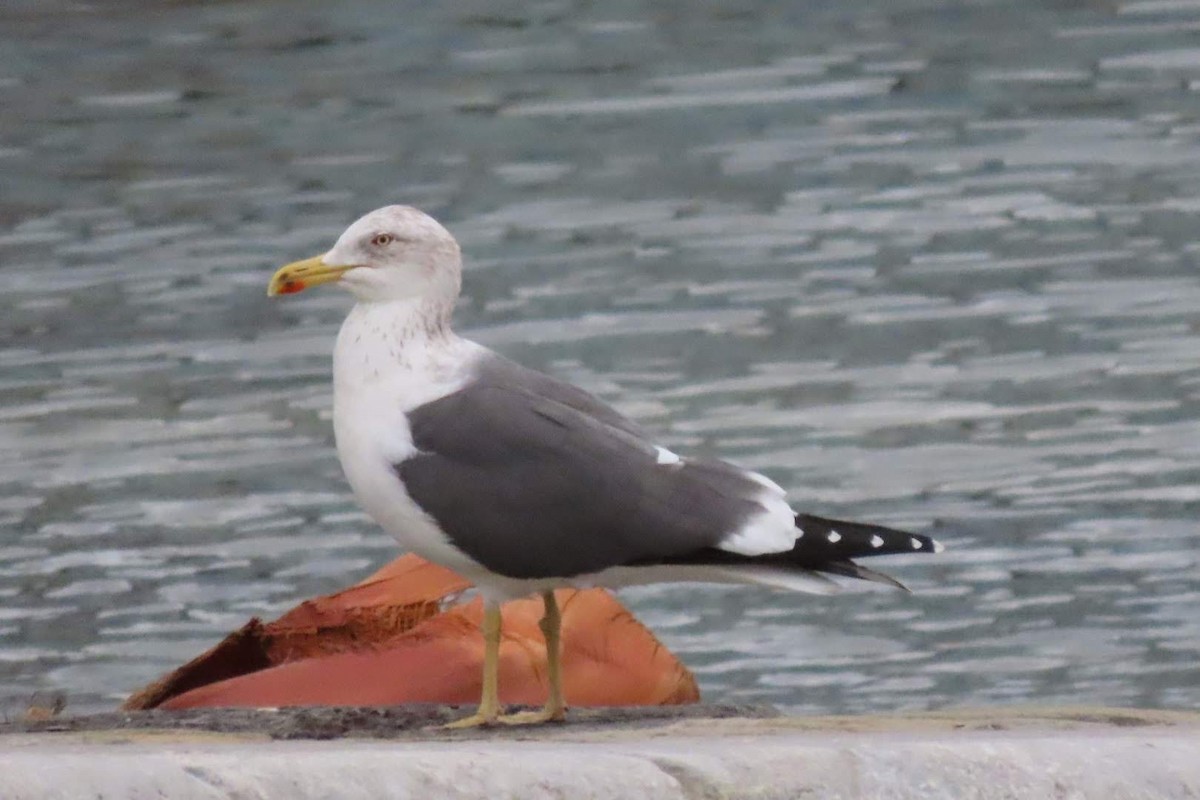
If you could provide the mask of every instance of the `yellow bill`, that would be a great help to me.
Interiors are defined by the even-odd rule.
[[[268,296],[297,293],[314,286],[335,281],[344,273],[358,265],[331,265],[324,262],[320,255],[311,258],[287,264],[276,271],[270,280],[267,292]]]

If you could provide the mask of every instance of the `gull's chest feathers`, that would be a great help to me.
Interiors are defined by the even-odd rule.
[[[418,311],[391,304],[359,304],[353,309],[340,330],[334,353],[334,426],[338,455],[355,497],[371,517],[409,549],[452,568],[465,568],[462,554],[451,546],[431,518],[407,495],[394,467],[416,453],[407,416],[411,410],[461,388],[468,380],[482,348],[443,329],[432,329]]]

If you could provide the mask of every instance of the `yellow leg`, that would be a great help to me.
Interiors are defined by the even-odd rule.
[[[561,617],[555,596],[553,591],[546,591],[542,594],[545,610],[544,614],[539,623],[546,643],[549,691],[548,699],[544,707],[539,711],[519,713],[500,717],[500,723],[513,725],[534,724],[552,721],[561,722],[565,720],[566,705],[563,698],[561,682],[560,645]]]
[[[447,724],[445,728],[458,729],[494,725],[500,718],[500,704],[498,698],[498,678],[499,650],[501,631],[501,619],[499,603],[490,601],[485,601],[482,629],[485,643],[481,700],[476,713],[463,719]]]

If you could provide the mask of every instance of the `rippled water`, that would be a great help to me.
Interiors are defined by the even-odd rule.
[[[395,553],[350,500],[331,446],[329,349],[349,299],[333,290],[268,302],[264,282],[277,264],[322,250],[358,213],[392,201],[423,205],[448,223],[469,255],[459,327],[521,361],[585,385],[659,432],[669,447],[730,457],[771,474],[809,510],[932,529],[949,547],[939,558],[902,557],[881,565],[913,586],[914,596],[869,592],[820,599],[749,589],[671,586],[626,591],[624,598],[697,672],[707,697],[834,712],[1013,702],[1200,706],[1200,276],[1200,46],[1200,2],[844,2],[827,9],[747,3],[472,4],[264,2],[87,5],[21,0],[0,10],[0,700],[16,708],[36,689],[65,689],[75,710],[102,707],[214,642],[227,629],[348,583]]]

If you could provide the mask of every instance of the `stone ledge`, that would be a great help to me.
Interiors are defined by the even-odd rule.
[[[392,741],[346,737],[323,741],[276,741],[245,727],[234,733],[125,726],[52,733],[8,733],[0,736],[0,797],[22,800],[83,797],[260,798],[689,798],[827,797],[832,798],[1180,798],[1200,796],[1200,715],[1115,709],[1079,709],[1052,711],[986,711],[868,717],[705,717],[695,711],[681,714],[615,712],[634,719],[604,722],[605,712],[585,712],[582,724],[466,734],[414,729]],[[335,714],[346,710],[307,710]]]

